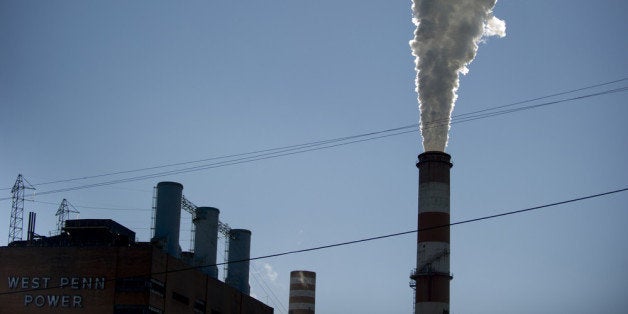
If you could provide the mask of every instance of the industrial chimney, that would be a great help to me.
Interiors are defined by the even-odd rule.
[[[250,292],[249,279],[249,268],[251,231],[243,229],[230,229],[229,234],[228,263],[227,276],[225,282],[229,285],[235,288],[248,296]]]
[[[418,213],[417,262],[416,267],[411,276],[415,286],[415,313],[449,313],[450,289],[450,281],[452,277],[450,273],[450,261],[449,257],[450,249],[450,180],[451,156],[443,152],[429,151],[419,155],[417,166],[419,170]]]
[[[29,212],[28,224],[27,241],[31,241],[34,240],[35,232],[36,217],[36,213],[34,212]]]
[[[299,270],[290,272],[290,283],[289,306],[288,314],[315,314],[315,300],[316,278],[316,273],[311,271]]]
[[[218,278],[218,269],[216,265],[217,246],[219,211],[217,208],[209,207],[196,207],[195,216],[193,223],[195,224],[195,232],[194,255],[193,261],[195,266],[211,265],[200,269],[202,272],[214,278]]]
[[[151,241],[161,248],[166,252],[171,255],[179,258],[181,250],[179,244],[180,217],[183,185],[176,182],[159,182],[157,185],[155,227],[154,237]]]

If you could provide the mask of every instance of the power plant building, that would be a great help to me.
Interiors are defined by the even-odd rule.
[[[0,313],[85,313],[96,314],[105,313],[122,314],[147,313],[268,314],[273,313],[273,308],[255,299],[239,289],[217,279],[216,258],[217,208],[201,208],[196,219],[198,235],[196,245],[199,255],[188,251],[182,254],[178,243],[179,221],[177,215],[180,211],[182,198],[180,184],[172,182],[161,182],[157,188],[157,207],[155,223],[155,235],[150,242],[136,242],[134,232],[110,219],[92,219],[66,220],[62,234],[49,237],[40,236],[22,241],[15,241],[0,249]],[[248,289],[248,265],[239,268],[242,277],[246,276]],[[233,275],[234,280],[241,281],[240,277]]]
[[[0,275],[0,304],[2,313],[126,313],[274,313],[272,308],[207,274],[149,243],[134,243],[134,233],[110,220],[67,220],[66,227],[67,235],[59,236],[31,242],[25,241],[13,242],[9,247],[0,247]]]

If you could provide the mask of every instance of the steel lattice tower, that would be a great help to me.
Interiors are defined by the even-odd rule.
[[[36,189],[29,183],[20,173],[16,180],[14,185],[11,190],[12,196],[12,206],[8,238],[8,243],[15,241],[22,240],[23,226],[24,198],[24,193],[26,189]],[[27,185],[23,184],[26,182]]]
[[[57,234],[61,234],[65,221],[69,219],[70,213],[79,213],[79,211],[64,198],[61,203],[59,208],[57,212],[56,211],[56,216],[59,216],[57,224]]]

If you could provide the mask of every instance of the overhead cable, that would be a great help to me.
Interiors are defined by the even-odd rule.
[[[348,145],[363,142],[415,132],[418,124],[414,124],[405,126],[338,138],[270,149],[263,150],[265,153],[254,154],[250,153],[236,154],[230,156],[247,156],[207,164],[132,177],[108,181],[40,192],[36,194],[43,195],[70,191],[150,179],[170,175],[186,173],[246,163],[314,151]],[[615,93],[628,91],[628,86],[607,90],[600,92],[564,99],[516,108],[487,112],[487,109],[481,110],[483,114],[473,115],[473,113],[465,114],[463,118],[458,119],[457,116],[453,116],[450,123],[449,118],[427,123],[427,128],[436,127],[448,124],[456,124],[527,110],[593,97]],[[10,197],[0,198],[0,201],[11,199]],[[214,159],[223,159],[227,157],[215,157]],[[152,168],[162,168],[167,166],[158,166]],[[185,163],[195,163],[198,161],[193,161]]]
[[[503,212],[499,214],[490,215],[426,228],[420,228],[412,230],[377,236],[342,242],[303,249],[282,252],[244,259],[211,264],[186,267],[178,269],[140,274],[134,276],[124,277],[119,277],[106,280],[106,282],[112,282],[118,279],[144,277],[201,269],[207,267],[265,259],[303,253],[345,246],[401,236],[431,230],[465,224],[528,212],[537,210],[601,197],[628,191],[628,187],[622,188],[600,193],[565,200],[527,208],[518,210]],[[10,291],[0,292],[0,295],[4,295],[21,293],[61,288],[63,286],[50,286],[52,287],[33,289],[26,289],[18,291]]]
[[[253,151],[249,152],[225,155],[216,157],[212,157],[189,161],[154,166],[128,170],[116,171],[94,175],[49,181],[35,184],[34,186],[38,186],[76,181],[138,172],[185,165],[204,162],[264,153],[283,151],[287,149],[297,149],[301,148],[327,144],[362,137],[397,131],[409,128],[416,128],[419,124],[412,124],[406,126],[342,137],[324,140],[315,141],[299,144]],[[465,122],[469,119],[474,120],[477,118],[483,118],[479,114],[485,113],[489,116],[510,113],[510,111],[501,111],[497,113],[495,111],[499,109],[505,108],[568,94],[622,82],[628,80],[628,77],[591,85],[579,88],[561,92],[525,100],[499,106],[483,109],[467,113],[458,114],[451,116],[452,124],[455,121]],[[434,124],[442,124],[450,119],[428,122]],[[584,95],[583,97],[599,96],[596,93],[591,96]],[[558,101],[563,102],[581,98]],[[11,188],[1,188],[0,190],[6,190]],[[555,104],[553,102],[541,105]],[[519,109],[518,111],[526,109]]]

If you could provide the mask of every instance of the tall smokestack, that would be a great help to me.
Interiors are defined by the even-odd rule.
[[[151,241],[161,248],[169,254],[178,258],[181,251],[179,244],[180,218],[183,185],[176,182],[159,182],[157,185],[156,210],[155,223],[155,234]]]
[[[493,16],[492,10],[498,0],[412,0],[412,20],[416,27],[413,38],[410,42],[412,53],[415,58],[416,79],[415,83],[419,101],[421,133],[425,153],[419,155],[419,207],[418,222],[419,230],[417,247],[417,267],[411,276],[415,290],[415,313],[449,313],[449,283],[450,279],[449,246],[450,235],[448,225],[450,220],[449,205],[451,157],[444,152],[447,145],[451,116],[457,96],[459,84],[459,74],[467,74],[469,65],[475,57],[480,43],[485,37],[497,35],[501,37],[505,36],[505,22]]]
[[[197,207],[194,220],[195,228],[194,259],[194,265],[197,266],[212,265],[201,268],[201,271],[214,278],[218,278],[218,269],[216,265],[217,245],[219,213],[219,209],[212,207]]]
[[[225,280],[226,283],[243,293],[249,295],[250,291],[249,281],[250,251],[251,231],[243,229],[231,229],[229,232],[229,243],[227,276]]]
[[[450,239],[450,230],[449,226],[450,220],[450,170],[452,166],[450,155],[443,152],[431,151],[419,155],[417,166],[419,170],[418,226],[419,230],[417,238],[417,261],[416,268],[411,277],[415,284],[415,313],[449,313],[450,291],[450,281],[452,277],[450,273],[450,261],[449,257]]]
[[[299,270],[290,272],[290,275],[289,314],[315,314],[315,301],[316,279],[316,273],[311,271]]]

